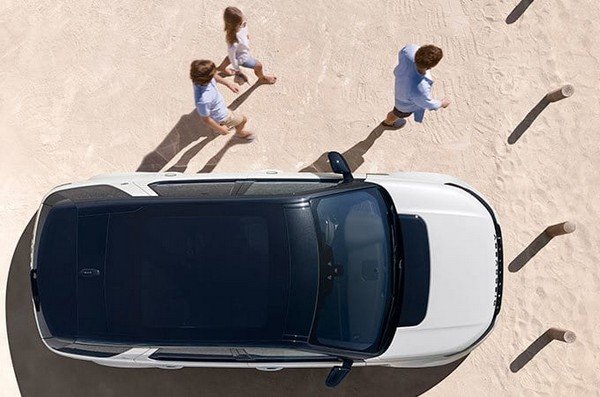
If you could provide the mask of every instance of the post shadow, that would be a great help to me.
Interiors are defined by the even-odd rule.
[[[518,271],[526,265],[539,251],[545,247],[552,238],[547,235],[545,229],[542,233],[537,236],[535,240],[528,245],[508,266],[509,271],[514,273]]]
[[[227,142],[212,158],[208,160],[204,167],[197,173],[209,173],[213,171],[218,164],[222,159],[225,153],[232,147],[239,144],[247,144],[253,141],[242,138],[236,137],[234,134]]]
[[[549,105],[550,102],[545,95],[536,105],[525,117],[518,125],[511,134],[508,138],[508,143],[512,145],[517,142],[524,133],[531,125],[533,122],[545,108]]]
[[[511,372],[515,373],[522,369],[526,364],[530,361],[546,346],[553,340],[549,335],[549,331],[548,330],[541,335],[529,346],[509,365]]]
[[[508,24],[511,24],[517,21],[531,4],[533,3],[533,0],[521,0],[519,4],[515,7],[507,17],[505,22]]]
[[[188,114],[183,115],[169,133],[156,148],[145,156],[136,171],[139,172],[160,172],[176,155],[193,142],[203,137],[206,138],[188,150],[171,170],[176,170],[181,172],[185,171],[189,162],[204,146],[217,137],[217,134],[213,131],[201,120],[199,115],[195,109]]]
[[[91,362],[62,357],[49,351],[42,343],[33,314],[29,278],[29,273],[34,216],[29,222],[19,239],[10,264],[6,294],[6,319],[9,347],[14,371],[21,395],[25,397],[34,396],[56,397],[71,396],[105,396],[109,395],[142,396],[188,396],[200,390],[207,395],[245,395],[279,396],[284,394],[289,397],[327,394],[331,396],[360,396],[375,393],[380,396],[397,396],[400,390],[403,395],[420,395],[440,383],[463,362],[464,358],[443,366],[427,368],[412,368],[356,367],[345,381],[335,390],[326,389],[324,381],[329,369],[289,369],[273,373],[250,369],[200,368],[187,368],[176,370],[111,368],[98,365]]]
[[[375,127],[365,139],[355,144],[354,146],[342,153],[353,173],[365,162],[364,156],[368,150],[372,147],[377,139],[380,138],[385,130],[397,130],[403,127],[407,123],[403,123],[400,127],[388,127],[381,124]],[[311,172],[315,173],[326,172],[331,172],[327,156],[327,152],[325,152],[316,160],[312,164],[301,169],[300,172]]]

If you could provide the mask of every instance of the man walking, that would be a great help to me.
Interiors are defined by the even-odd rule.
[[[404,47],[399,54],[399,63],[394,70],[395,80],[395,105],[393,110],[389,112],[382,124],[391,128],[399,119],[403,119],[414,113],[415,122],[422,122],[426,110],[436,110],[441,107],[446,108],[450,102],[446,99],[439,100],[431,98],[431,87],[433,83],[429,70],[437,65],[443,56],[442,50],[434,45],[419,46],[412,43]]]

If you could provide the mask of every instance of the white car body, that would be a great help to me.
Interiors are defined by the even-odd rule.
[[[446,364],[466,355],[482,342],[493,326],[499,306],[501,283],[501,260],[498,253],[494,214],[467,190],[475,191],[464,183],[450,176],[425,173],[396,173],[353,175],[358,179],[382,186],[390,193],[398,212],[417,215],[425,222],[429,238],[431,267],[429,297],[425,318],[418,325],[398,328],[388,349],[378,357],[353,361],[355,366],[427,367]],[[148,185],[162,181],[258,180],[342,179],[339,174],[285,173],[274,169],[250,173],[222,174],[139,173],[99,175],[87,181],[59,186],[48,194],[77,187],[97,185],[110,185],[132,196],[157,196]],[[242,367],[270,371],[284,368],[331,367],[340,362],[277,362],[267,363],[154,361],[149,356],[157,350],[157,346],[136,347],[112,357],[87,357],[58,351],[49,347],[52,351],[63,356],[91,361],[104,366],[138,368],[225,367]],[[447,186],[447,182],[461,187]]]

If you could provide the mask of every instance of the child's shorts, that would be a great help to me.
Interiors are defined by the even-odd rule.
[[[243,123],[246,119],[244,115],[233,112],[233,111],[229,110],[228,115],[226,119],[219,124],[225,126],[229,129],[235,128],[236,127]]]
[[[247,68],[253,69],[255,68],[258,61],[254,58],[252,56],[248,56],[246,60],[242,63],[240,65]]]

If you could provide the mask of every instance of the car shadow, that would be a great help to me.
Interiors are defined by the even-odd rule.
[[[342,154],[346,160],[352,172],[355,172],[365,161],[364,156],[371,148],[374,144],[376,140],[382,136],[384,131],[389,130],[397,130],[403,128],[406,123],[406,121],[398,127],[388,127],[380,124],[373,129],[365,139],[359,142],[344,152]],[[315,173],[332,172],[328,160],[328,152],[324,152],[316,161],[300,170],[300,172],[311,172]]]
[[[445,379],[462,363],[463,359],[444,366],[418,369],[399,369],[379,367],[356,368],[338,388],[331,390],[325,388],[324,381],[329,369],[290,369],[277,372],[261,372],[251,369],[228,369],[186,368],[178,370],[146,369],[125,369],[105,367],[89,362],[62,357],[51,352],[44,346],[37,331],[30,294],[29,273],[32,235],[35,217],[32,217],[19,239],[10,265],[6,296],[6,317],[10,352],[18,386],[23,397],[38,396],[52,397],[57,396],[171,396],[212,395],[299,396],[327,394],[333,396],[359,396],[376,394],[380,396],[419,395],[430,389]]]

